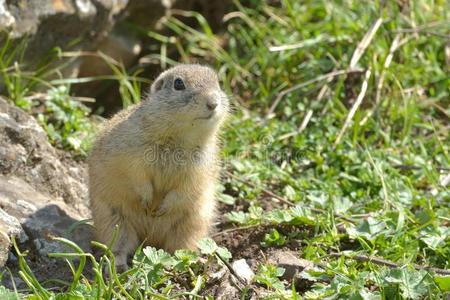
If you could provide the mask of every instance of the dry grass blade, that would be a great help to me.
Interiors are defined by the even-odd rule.
[[[278,46],[271,46],[269,47],[269,51],[274,52],[278,52],[288,50],[293,50],[313,45],[322,41],[326,38],[322,36],[316,37],[318,38],[303,41],[293,44],[282,45]]]
[[[327,43],[329,44],[338,42],[346,40],[346,41],[350,40],[347,36],[343,36],[333,37],[326,35],[319,35],[319,36],[296,43],[292,44],[288,44],[268,47],[269,51],[272,52],[279,52],[283,51],[300,49],[306,47],[311,47],[317,44],[322,43]]]
[[[379,80],[377,86],[375,102],[377,106],[378,102],[379,103],[381,95],[381,90],[383,85],[386,72],[386,70],[390,65],[392,61],[394,53],[399,47],[400,43],[400,34],[397,34],[394,39],[389,50],[389,54],[387,56],[383,65],[383,69]]]
[[[281,141],[297,135],[301,133],[305,130],[309,123],[313,115],[314,111],[311,109],[309,109],[306,114],[302,121],[300,126],[299,127],[296,131],[285,134],[276,139]],[[320,90],[317,97],[317,102],[321,101],[325,95],[328,90],[328,85],[325,84]]]
[[[371,74],[371,72],[370,68],[366,71],[364,80],[359,94],[346,119],[344,124],[337,137],[334,143],[334,147],[339,144],[346,130],[349,126],[357,110],[361,104],[363,100],[367,90],[368,86],[368,82],[370,78]]]
[[[305,129],[310,121],[313,114],[313,110],[308,110],[308,111],[303,120],[298,130],[298,133],[300,133],[305,130]]]
[[[286,20],[279,16],[274,12],[273,13],[273,8],[269,7],[270,6],[265,6],[264,8],[263,6],[263,11],[274,20],[279,23],[283,26],[289,27],[289,23]]]
[[[394,54],[394,52],[398,50],[401,46],[407,43],[411,38],[406,38],[400,41],[400,34],[397,34],[394,39],[390,47],[388,55],[387,55],[383,65],[383,69],[379,78],[376,89],[375,103],[374,106],[365,117],[361,120],[360,125],[364,125],[367,121],[373,114],[378,107],[381,101],[381,94],[386,74],[386,71],[389,67],[392,61]]]
[[[50,98],[48,94],[44,93],[34,93],[31,95],[24,98],[28,100],[30,101],[35,100],[47,100]],[[82,102],[93,103],[95,103],[96,99],[91,97],[74,96],[70,96],[71,100]]]
[[[435,108],[445,116],[450,119],[450,112],[445,109],[445,108],[438,104],[432,101],[430,101],[429,104]]]
[[[301,124],[297,130],[296,131],[285,134],[277,138],[277,140],[281,141],[287,139],[291,137],[296,136],[305,130],[308,124],[311,119],[313,114],[313,110],[309,109],[311,110],[308,110]]]
[[[347,257],[355,260],[361,262],[371,262],[375,264],[380,265],[386,266],[390,268],[397,268],[402,266],[398,264],[381,258],[363,255],[348,255],[345,253],[333,253],[335,252],[329,254],[333,257]],[[422,270],[431,271],[438,274],[446,275],[450,275],[450,270],[444,269],[435,268],[426,266],[418,265],[413,265],[414,269],[418,270]]]
[[[292,92],[314,83],[333,78],[337,76],[344,75],[351,73],[359,73],[363,71],[360,69],[352,69],[350,70],[339,70],[330,72],[326,74],[321,75],[317,77],[302,83],[293,86],[280,92],[275,100],[269,109],[266,115],[266,119],[267,119],[272,115],[276,108],[283,98],[283,97]]]
[[[382,18],[378,18],[372,25],[368,32],[365,35],[358,45],[353,54],[350,62],[349,69],[353,69],[356,65],[364,53],[366,49],[372,40],[375,34],[378,30],[382,23]]]

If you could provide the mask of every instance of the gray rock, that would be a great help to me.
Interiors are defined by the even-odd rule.
[[[56,150],[49,143],[46,134],[34,118],[0,98],[0,234],[0,267],[6,262],[11,244],[11,238],[15,236],[18,243],[23,243],[30,239],[32,248],[27,250],[37,250],[37,254],[44,255],[53,252],[63,251],[64,247],[59,243],[52,240],[52,236],[65,236],[81,245],[84,249],[88,250],[91,237],[90,228],[86,226],[78,226],[71,232],[67,231],[74,223],[90,217],[87,200],[86,173],[83,165],[72,161]]]
[[[0,0],[0,31],[3,30],[10,28],[15,22],[15,19],[11,14],[6,8],[6,5],[5,0]]]
[[[215,293],[214,298],[214,299],[223,300],[229,300],[240,299],[240,292],[238,288],[234,285],[230,281],[228,276],[226,276],[220,283]]]
[[[298,254],[294,251],[276,250],[271,253],[268,260],[269,262],[285,269],[282,279],[288,280],[289,281],[293,279],[296,275],[304,270],[304,269],[313,268],[314,266],[313,262],[304,259],[298,258]]]
[[[61,243],[52,240],[52,237],[66,237],[74,241],[84,249],[89,251],[89,243],[92,237],[90,227],[84,226],[77,227],[71,232],[68,231],[71,226],[77,222],[84,219],[89,218],[89,214],[82,214],[72,207],[64,202],[43,194],[37,191],[30,185],[21,179],[13,176],[12,177],[0,175],[0,207],[4,207],[0,212],[0,226],[6,228],[6,239],[2,236],[0,244],[0,262],[5,263],[8,253],[3,250],[11,247],[10,237],[16,236],[18,241],[22,243],[28,239],[32,240],[34,248],[41,255],[45,256],[50,253],[66,251],[64,247]]]
[[[26,55],[26,59],[30,62],[47,54],[53,48],[57,46],[67,49],[70,45],[77,45],[71,49],[91,49],[96,46],[97,41],[108,33],[114,24],[116,16],[126,7],[128,0],[59,0],[55,1],[41,0],[6,1],[0,0],[0,27],[10,28],[10,33],[13,38],[28,37],[28,45]]]
[[[176,0],[130,0],[128,5],[126,9],[126,15],[125,19],[132,22],[137,25],[141,26],[143,28],[154,28],[159,19],[163,16],[167,14],[169,9],[173,6]]]
[[[5,264],[8,258],[9,249],[11,244],[10,238],[6,232],[7,228],[2,224],[0,224],[0,269]]]
[[[87,176],[85,168],[82,164],[77,164],[66,158],[64,153],[58,151],[53,148],[48,141],[47,135],[34,118],[30,116],[18,108],[10,104],[4,99],[0,98],[0,173],[5,175],[12,174],[23,179],[37,190],[63,201],[72,204],[79,209],[86,210],[87,204],[87,188],[85,182]]]
[[[7,213],[1,208],[0,209],[0,227],[2,228],[2,232],[6,234],[9,237],[13,236],[17,237],[18,241],[18,242],[22,243],[27,241],[28,240],[28,236],[27,235],[23,229],[18,219],[13,216],[12,216]]]
[[[248,284],[250,284],[252,281],[255,275],[251,268],[250,267],[247,263],[245,259],[242,259],[235,261],[232,263],[232,267],[234,271],[237,275],[238,276]]]

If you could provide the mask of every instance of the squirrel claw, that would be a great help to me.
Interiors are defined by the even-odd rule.
[[[150,212],[150,216],[153,217],[159,217],[163,215],[167,212],[167,209],[163,206],[161,205],[159,208]]]

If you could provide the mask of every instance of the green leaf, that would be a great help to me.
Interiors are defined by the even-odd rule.
[[[336,212],[337,213],[342,214],[340,213],[344,213],[347,211],[353,206],[353,202],[351,201],[346,197],[333,197],[333,202],[334,208]]]
[[[67,142],[71,145],[74,150],[79,150],[81,146],[82,141],[80,139],[73,137],[68,137],[67,140]]]
[[[297,193],[293,187],[289,185],[286,185],[284,188],[284,194],[288,199],[292,201],[296,199],[297,195]]]
[[[347,232],[351,238],[363,237],[369,240],[373,240],[379,235],[386,232],[386,225],[384,221],[376,219],[372,217],[368,217],[367,219],[360,222],[356,227],[352,226],[347,228]]]
[[[450,235],[450,228],[438,227],[439,228],[428,227],[427,228],[421,231],[420,232],[420,240],[427,244],[431,249],[436,250],[439,246],[443,245],[445,241]]]
[[[0,299],[5,300],[17,300],[21,299],[22,296],[19,294],[17,294],[13,291],[8,290],[6,287],[2,286],[0,286]]]
[[[383,278],[385,282],[393,284],[398,284],[402,293],[402,296],[406,298],[417,299],[424,295],[428,291],[428,287],[430,284],[430,276],[427,272],[423,270],[417,271],[413,269],[403,268],[390,269],[384,278]]]
[[[246,224],[249,222],[250,218],[249,214],[246,213],[241,211],[232,211],[234,212],[226,213],[225,216],[230,222],[232,222],[240,224]]]
[[[275,229],[271,229],[271,230],[269,233],[265,234],[263,241],[262,240],[261,244],[263,247],[278,246],[283,246],[286,242],[286,238]]]
[[[182,260],[188,260],[193,262],[194,261],[198,259],[198,255],[197,252],[191,250],[185,249],[180,249],[175,251],[174,255],[177,259]]]
[[[270,288],[274,289],[278,291],[284,291],[285,289],[284,285],[280,280],[278,277],[280,277],[284,274],[285,270],[284,269],[271,264],[263,264],[259,265],[257,274],[256,274],[255,278],[258,283],[263,284]]]
[[[312,267],[314,268],[309,268],[304,270],[300,273],[300,277],[310,281],[316,282],[317,281],[331,281],[331,277],[327,274],[327,272],[322,269],[318,267]]]
[[[207,255],[211,255],[215,253],[217,251],[218,247],[215,241],[210,238],[204,238],[199,241],[197,245],[200,250],[201,253]]]
[[[185,249],[180,249],[175,251],[174,255],[178,262],[177,263],[174,268],[175,269],[182,272],[188,270],[188,267],[197,262],[197,261],[199,257],[198,253],[194,251]]]
[[[153,247],[147,246],[147,247],[142,250],[142,251],[150,264],[153,265],[157,265],[159,264],[165,267],[169,267],[174,265],[176,262],[168,253],[161,249],[157,249]]]
[[[326,203],[328,202],[328,197],[324,192],[318,191],[312,191],[307,195],[307,199],[316,204],[318,204],[319,207],[326,207]]]
[[[293,220],[293,216],[291,214],[289,210],[274,210],[266,214],[266,219],[274,224],[279,224],[288,223],[292,221]]]
[[[293,219],[291,222],[294,225],[305,224],[309,225],[313,225],[317,222],[317,218],[314,217],[309,209],[301,207],[302,206],[296,206],[292,208],[291,207],[291,212]]]
[[[438,275],[434,277],[435,282],[437,283],[440,289],[444,292],[450,292],[450,276],[446,276]]]
[[[233,197],[229,195],[221,193],[222,194],[219,194],[218,200],[223,203],[229,205],[234,205],[236,201],[237,200]]]
[[[369,300],[380,300],[382,299],[378,292],[371,292],[366,289],[361,289],[359,292],[358,290],[358,294],[355,294],[353,298],[352,296],[350,299],[354,299]]]
[[[232,257],[232,255],[230,251],[226,248],[222,247],[218,247],[216,251],[219,256],[226,261],[229,261]]]

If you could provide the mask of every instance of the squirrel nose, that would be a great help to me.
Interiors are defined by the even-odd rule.
[[[206,105],[209,110],[213,111],[218,105],[218,101],[216,99],[212,98],[211,98],[207,100]]]

